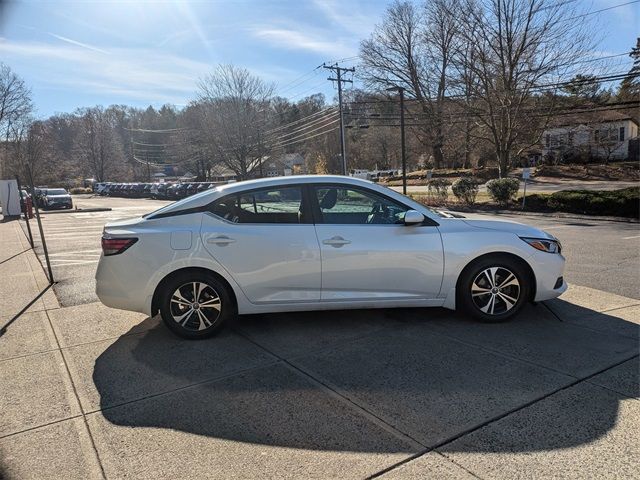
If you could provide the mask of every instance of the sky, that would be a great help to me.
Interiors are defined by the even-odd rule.
[[[356,66],[360,40],[369,36],[390,2],[385,0],[280,0],[138,1],[0,0],[0,61],[10,66],[31,88],[38,118],[60,112],[70,112],[80,107],[98,105],[125,104],[138,107],[159,106],[169,103],[182,107],[195,98],[198,80],[223,62],[242,66],[276,86],[276,93],[295,101],[316,92],[324,93],[330,102],[336,93],[320,63],[341,60],[343,66]],[[640,3],[634,3],[589,16],[601,41],[594,55],[610,55],[629,51],[640,33]],[[589,12],[618,5],[629,0],[575,0],[582,11]],[[623,57],[616,59],[618,70],[627,71],[630,59]]]

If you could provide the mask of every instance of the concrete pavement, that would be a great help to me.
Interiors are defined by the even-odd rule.
[[[640,470],[640,393],[638,389],[639,299],[574,284],[562,298],[527,308],[514,322],[494,325],[480,324],[442,309],[366,310],[280,314],[241,317],[216,338],[191,343],[172,336],[156,318],[111,309],[89,300],[66,307],[51,297],[12,324],[0,339],[0,470],[1,478],[341,478],[634,478]],[[16,222],[0,225],[0,263],[3,315],[20,302],[10,297],[20,290],[10,285],[37,285],[47,281],[31,250],[8,259],[26,247]],[[56,270],[62,282],[76,272],[85,279],[91,267],[71,261]],[[67,240],[62,234],[50,243],[52,253],[67,252],[65,244],[85,245]]]

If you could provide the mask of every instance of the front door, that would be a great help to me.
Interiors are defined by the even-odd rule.
[[[313,189],[312,199],[317,199],[316,231],[322,254],[322,301],[356,300],[433,299],[439,295],[443,273],[443,251],[440,234],[437,227],[429,225],[405,226],[403,219],[408,207],[366,188],[341,185],[315,185]]]
[[[277,303],[315,301],[320,300],[321,272],[320,251],[312,222],[307,220],[301,187],[277,186],[227,195],[216,201],[210,212],[204,215],[201,230],[201,237],[207,251],[223,266],[239,285],[251,303]]]

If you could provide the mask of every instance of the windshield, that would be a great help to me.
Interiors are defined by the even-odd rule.
[[[47,195],[66,195],[69,193],[64,189],[51,189],[47,190]]]
[[[415,202],[420,203],[422,207],[426,209],[430,212],[439,217],[446,218],[447,216],[446,214],[440,211],[434,209],[424,204],[418,200],[408,195],[403,194],[389,187],[389,186],[378,184],[378,185],[406,198],[407,198]]]

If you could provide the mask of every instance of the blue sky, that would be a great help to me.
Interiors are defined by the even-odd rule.
[[[182,106],[195,96],[197,81],[219,63],[232,63],[243,66],[277,86],[277,92],[294,100],[319,91],[331,99],[335,93],[324,70],[312,70],[323,62],[357,56],[359,41],[367,37],[381,17],[389,2],[381,0],[291,0],[135,1],[13,1],[5,4],[0,19],[0,60],[11,66],[32,88],[38,116],[47,116],[57,112],[69,112],[78,107],[94,105],[125,104],[142,107],[167,103]],[[595,55],[609,55],[630,50],[638,33],[640,2],[590,16],[602,41]],[[626,0],[578,0],[580,10],[593,11],[622,3]],[[621,57],[618,70],[626,71],[629,61]],[[343,63],[347,67],[358,62],[356,58]]]

